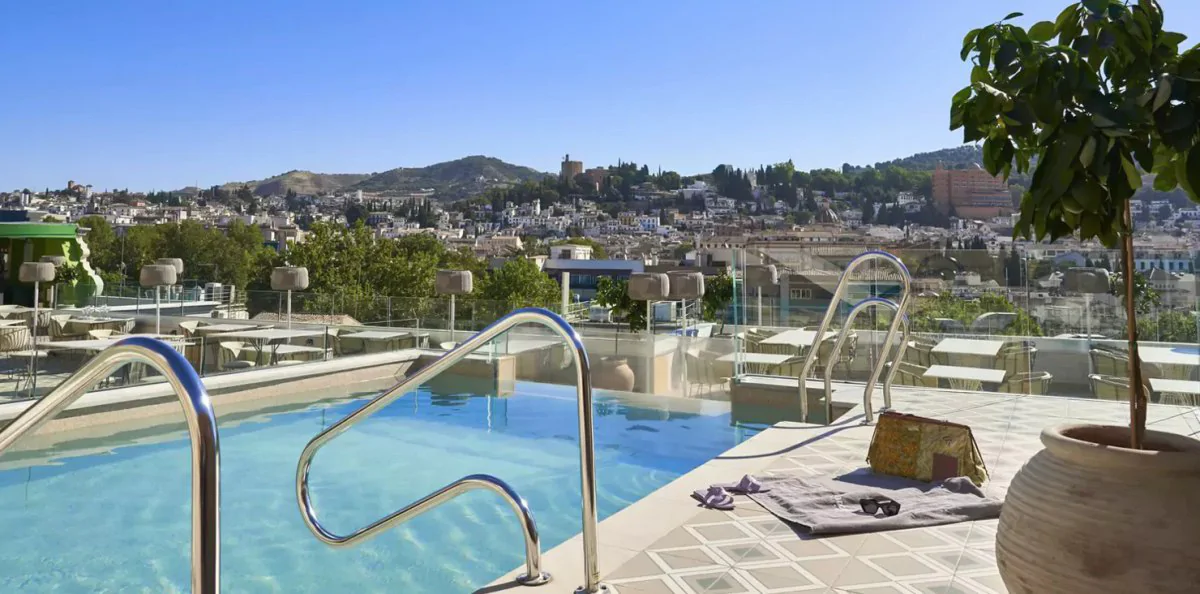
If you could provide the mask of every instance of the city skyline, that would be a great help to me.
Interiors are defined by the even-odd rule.
[[[0,28],[0,52],[23,57],[0,68],[13,91],[0,98],[0,127],[10,134],[0,153],[0,189],[62,187],[69,178],[101,188],[162,189],[260,179],[297,168],[326,173],[371,173],[402,166],[421,166],[480,153],[552,173],[565,152],[589,167],[631,160],[687,175],[710,171],[719,162],[743,166],[792,159],[798,169],[862,165],[958,145],[962,136],[947,129],[950,97],[966,79],[967,65],[957,59],[963,33],[1019,10],[1024,24],[1055,17],[1056,6],[1024,0],[980,3],[920,2],[911,4],[761,5],[742,8],[737,19],[719,2],[665,3],[600,14],[589,7],[540,2],[509,5],[363,2],[341,5],[332,13],[315,3],[237,5],[128,3],[123,5],[13,6]],[[1195,39],[1200,7],[1177,0],[1162,1],[1170,23]]]

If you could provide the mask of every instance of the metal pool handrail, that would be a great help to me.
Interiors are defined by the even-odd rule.
[[[406,521],[468,490],[486,488],[496,492],[506,499],[521,518],[526,547],[526,573],[518,580],[527,585],[538,585],[550,579],[540,568],[540,542],[535,522],[523,499],[504,483],[492,477],[473,475],[455,482],[414,503],[346,536],[335,535],[322,526],[311,501],[308,476],[313,457],[320,448],[354,425],[377,412],[401,396],[445,371],[474,351],[514,327],[526,323],[537,323],[550,329],[568,343],[574,353],[578,399],[582,501],[582,533],[584,548],[584,585],[576,591],[591,594],[600,590],[597,556],[597,522],[591,377],[589,361],[581,338],[563,318],[543,308],[522,308],[509,313],[455,348],[315,436],[304,448],[297,465],[296,494],[303,521],[317,538],[332,546],[352,545]]]
[[[868,251],[856,257],[848,263],[839,280],[826,313],[816,331],[813,342],[805,359],[798,378],[798,386],[801,408],[801,419],[808,420],[808,403],[806,385],[809,370],[815,361],[821,340],[836,313],[851,279],[853,271],[868,261],[881,260],[893,264],[899,273],[902,286],[902,296],[898,304],[896,314],[883,343],[889,346],[894,339],[901,322],[906,314],[911,295],[911,276],[903,262],[893,254],[881,251]],[[868,394],[873,391],[877,376],[873,375],[866,388]],[[831,423],[832,419],[827,417],[826,424]],[[840,333],[847,331],[844,325]]]
[[[33,404],[0,432],[0,452],[4,451],[57,415],[102,379],[124,364],[138,362],[150,364],[165,376],[168,383],[181,402],[191,443],[192,492],[191,586],[193,594],[219,594],[219,556],[220,494],[219,441],[216,418],[208,394],[199,377],[183,355],[163,342],[145,337],[130,337],[100,352],[50,393]]]
[[[882,371],[883,367],[888,364],[891,347],[890,343],[884,345],[863,397],[864,417],[863,424],[873,423],[873,408],[872,397],[873,387]],[[884,409],[891,409],[891,385],[910,338],[910,326],[906,317],[902,320],[903,333],[901,343],[892,362],[890,370],[883,383]],[[844,328],[849,329],[859,313],[871,307],[887,307],[898,313],[899,305],[890,299],[878,297],[869,297],[856,304],[848,314]],[[825,366],[824,380],[826,419],[833,419],[832,392],[832,378],[833,364]],[[832,354],[835,358],[842,348],[848,333],[844,331],[839,333],[832,350]]]

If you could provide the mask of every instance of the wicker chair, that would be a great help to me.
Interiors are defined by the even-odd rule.
[[[90,339],[104,339],[111,338],[119,334],[114,330],[105,328],[106,329],[96,329],[87,331],[87,337]]]
[[[85,339],[87,334],[75,334],[68,332],[67,325],[72,316],[69,314],[61,314],[59,315],[51,315],[49,323],[49,335],[52,341]]]
[[[199,321],[190,321],[179,322],[178,327],[181,335],[186,338],[191,338],[195,333],[200,323]]]
[[[840,371],[848,371],[848,366],[855,359],[857,348],[857,333],[851,330],[839,353],[833,353],[836,337],[822,341],[818,347],[816,363],[814,367],[819,377],[824,377],[824,372],[826,365],[834,365],[834,374]]]
[[[1092,374],[1089,377],[1093,394],[1097,399],[1107,400],[1128,401],[1129,382],[1128,378],[1108,375]]]
[[[998,387],[998,392],[1031,395],[1043,395],[1048,393],[1053,377],[1051,373],[1043,371],[1036,372],[1023,372],[1010,375]]]
[[[928,368],[906,361],[901,361],[897,370],[895,380],[896,385],[913,386],[932,388],[938,388],[938,378],[930,378],[924,377],[924,373]],[[890,367],[894,363],[889,361],[886,365]]]
[[[218,343],[218,368],[222,370],[228,371],[249,369],[255,367],[256,363],[252,361],[241,359],[242,354],[247,352],[254,353],[254,349],[239,341],[223,341]]]
[[[1005,346],[999,351],[998,356],[995,360],[995,369],[1004,369],[1010,377],[1019,374],[1031,374],[1038,349],[1031,345],[1018,343]]]

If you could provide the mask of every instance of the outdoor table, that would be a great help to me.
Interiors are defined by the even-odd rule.
[[[257,352],[256,362],[261,360],[264,346],[272,345],[272,352],[271,363],[276,359],[275,355],[282,342],[295,338],[303,338],[325,336],[327,332],[323,329],[293,329],[267,328],[242,331],[229,332],[210,335],[206,338],[227,339],[237,339],[251,343]]]
[[[397,350],[401,348],[401,341],[412,338],[415,343],[415,338],[411,333],[373,330],[365,330],[342,335],[338,339],[354,339],[363,341],[363,348],[362,353],[370,353]]]
[[[931,349],[931,353],[946,355],[945,360],[955,364],[967,367],[983,367],[998,357],[1000,351],[1005,345],[1005,341],[953,338],[945,338]]]
[[[816,337],[816,331],[796,328],[784,331],[766,338],[758,343],[762,345],[782,345],[796,347],[804,347],[812,345]],[[821,340],[825,340],[836,337],[837,333],[833,331],[826,331]]]
[[[734,364],[739,359],[745,365],[754,367],[747,368],[747,373],[772,375],[771,371],[778,371],[779,367],[797,359],[796,355],[765,353],[731,353],[715,359],[717,362]]]
[[[212,334],[241,331],[242,330],[255,330],[260,329],[256,326],[245,324],[222,323],[220,324],[211,324],[197,327],[192,334],[199,336],[207,336]]]
[[[997,384],[1003,382],[1007,372],[1002,369],[998,369],[944,365],[933,365],[924,372],[923,377],[947,379],[952,389],[968,391],[979,391],[982,383],[988,383]]]
[[[103,329],[113,330],[115,332],[124,332],[134,322],[134,318],[100,318],[70,317],[64,325],[64,330],[70,335],[86,335],[89,331]]]
[[[1193,367],[1200,366],[1200,348],[1191,347],[1139,346],[1138,351],[1139,359],[1144,363],[1157,365],[1169,379],[1182,380],[1187,380],[1190,376]]]
[[[1200,396],[1200,381],[1158,378],[1150,378],[1149,381],[1152,391],[1159,395],[1158,401],[1164,400],[1162,395],[1169,394],[1173,395],[1171,399],[1177,403],[1195,407],[1197,403],[1197,396]]]

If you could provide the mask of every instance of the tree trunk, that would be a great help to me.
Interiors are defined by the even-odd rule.
[[[1125,229],[1123,234],[1122,249],[1124,292],[1125,307],[1127,318],[1127,329],[1129,364],[1129,382],[1131,445],[1132,449],[1142,449],[1146,423],[1147,400],[1137,347],[1136,306],[1135,301],[1133,224],[1130,203],[1126,200],[1124,210]]]

